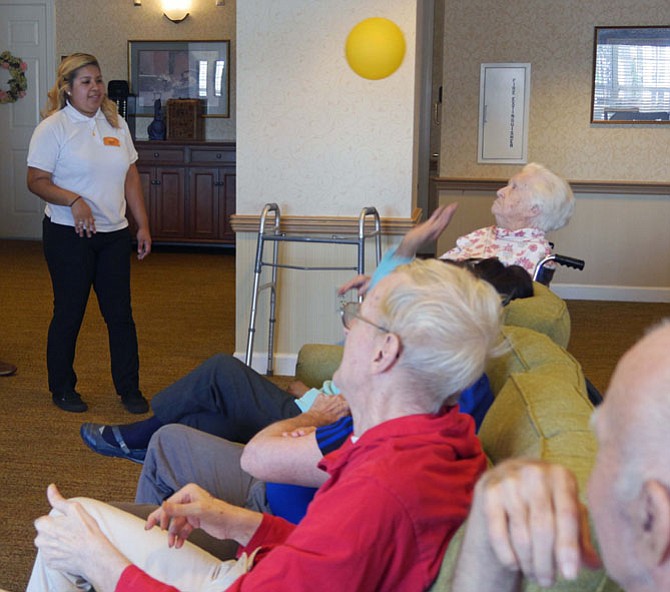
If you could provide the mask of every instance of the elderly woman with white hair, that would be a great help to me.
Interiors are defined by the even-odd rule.
[[[448,543],[468,512],[475,483],[487,464],[475,434],[473,420],[457,410],[458,393],[482,374],[486,360],[497,351],[500,326],[501,300],[493,288],[464,269],[429,260],[402,266],[375,285],[362,303],[350,302],[341,309],[346,338],[342,362],[334,377],[349,402],[355,433],[341,448],[325,457],[319,465],[331,475],[315,496],[304,519],[296,527],[279,518],[228,505],[192,484],[177,492],[144,522],[111,506],[90,499],[65,500],[52,484],[47,492],[53,513],[36,521],[38,554],[28,590],[60,591],[86,589],[87,581],[99,592],[190,590],[284,590],[409,591],[426,590],[435,578]],[[185,540],[197,527],[220,539],[233,538],[243,546],[237,562],[219,561]]]
[[[518,265],[524,267],[532,276],[536,266],[542,259],[551,254],[551,246],[546,237],[547,232],[558,230],[566,225],[574,212],[574,198],[572,190],[567,182],[540,164],[530,163],[510,179],[507,185],[499,190],[491,209],[496,221],[496,225],[479,229],[457,239],[455,247],[443,254],[440,258],[460,261],[468,259],[496,257],[506,265]],[[452,204],[451,213],[456,209]]]

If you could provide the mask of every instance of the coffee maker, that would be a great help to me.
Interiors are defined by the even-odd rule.
[[[110,80],[108,84],[107,94],[110,99],[116,103],[119,114],[125,119],[127,119],[129,88],[128,82],[124,80]]]

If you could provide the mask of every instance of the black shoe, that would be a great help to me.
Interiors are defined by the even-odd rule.
[[[52,394],[53,403],[61,409],[65,411],[79,413],[89,410],[87,404],[83,401],[78,393],[72,391],[60,395]]]
[[[128,412],[135,414],[141,414],[149,412],[149,405],[147,400],[143,397],[141,393],[137,392],[129,395],[125,395],[121,396],[122,403]]]

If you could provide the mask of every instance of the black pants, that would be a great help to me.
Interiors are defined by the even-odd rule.
[[[112,376],[116,392],[122,396],[139,392],[139,360],[136,330],[132,315],[130,291],[130,272],[131,238],[128,228],[112,232],[95,234],[90,238],[77,236],[73,227],[52,223],[46,216],[43,222],[43,248],[53,287],[54,299],[53,317],[49,326],[47,346],[47,363],[49,388],[52,393],[59,395],[75,390],[77,377],[73,367],[77,338],[83,319],[92,285],[96,293],[101,312],[108,329]]]
[[[224,354],[218,354],[207,360],[188,374],[155,395],[150,403],[156,417],[164,424],[179,423],[234,442],[246,443],[259,431],[272,423],[298,415],[301,411],[295,402],[295,398],[232,356]]]

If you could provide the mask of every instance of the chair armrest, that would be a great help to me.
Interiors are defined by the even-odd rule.
[[[318,388],[322,385],[324,381],[332,379],[333,374],[339,366],[342,357],[343,347],[338,345],[314,344],[305,344],[299,351],[296,363],[296,379],[300,380],[308,386]]]

